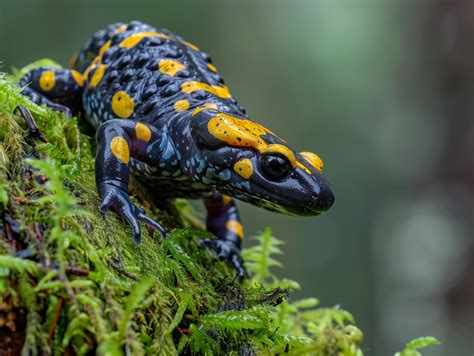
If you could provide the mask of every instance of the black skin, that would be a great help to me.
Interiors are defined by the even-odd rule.
[[[284,140],[250,120],[245,111],[232,97],[208,55],[189,43],[167,31],[135,21],[128,24],[113,24],[95,34],[77,54],[71,64],[71,69],[39,68],[27,73],[20,81],[20,86],[26,86],[23,93],[39,104],[44,104],[69,116],[84,116],[97,131],[96,182],[102,201],[100,211],[114,210],[131,225],[135,243],[141,241],[140,222],[144,222],[165,236],[165,230],[131,202],[128,192],[129,176],[131,172],[154,193],[154,199],[182,198],[203,199],[208,213],[207,227],[218,239],[200,241],[203,245],[213,250],[219,258],[227,261],[236,271],[238,281],[244,277],[245,272],[240,254],[243,232],[234,198],[274,211],[291,215],[317,215],[330,208],[334,201],[334,196],[316,161],[289,148]],[[223,135],[235,135],[220,137],[212,128],[216,119],[222,116]],[[20,108],[32,132],[37,128],[28,112]]]

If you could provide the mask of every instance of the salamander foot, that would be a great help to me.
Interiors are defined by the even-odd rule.
[[[247,273],[243,265],[243,260],[240,255],[240,250],[236,244],[230,241],[218,239],[202,239],[198,241],[202,245],[214,251],[218,258],[227,262],[237,273],[236,278],[237,281],[240,282],[244,279]]]
[[[100,206],[100,211],[104,213],[110,209],[112,209],[124,218],[130,225],[132,227],[134,242],[138,244],[141,243],[141,235],[139,221],[143,222],[150,226],[161,234],[162,238],[166,238],[166,233],[164,229],[161,225],[145,214],[143,209],[134,205],[127,192],[119,186],[113,184],[113,182],[104,181],[98,184],[99,192],[102,198],[102,202]]]

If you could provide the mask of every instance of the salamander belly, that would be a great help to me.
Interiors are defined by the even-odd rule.
[[[178,166],[173,168],[169,167],[164,168],[160,167],[153,167],[139,161],[132,159],[130,162],[130,168],[132,173],[140,183],[144,185],[153,195],[153,198],[177,198],[200,199],[208,196],[213,191],[213,187],[211,187],[202,183],[192,181],[188,176],[184,175],[180,168]]]

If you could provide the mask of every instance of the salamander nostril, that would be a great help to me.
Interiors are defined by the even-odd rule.
[[[317,205],[319,210],[324,211],[328,210],[334,203],[335,199],[334,195],[329,187],[328,187],[321,189],[321,190],[318,196],[318,201]]]

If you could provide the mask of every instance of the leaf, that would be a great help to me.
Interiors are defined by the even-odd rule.
[[[233,331],[244,329],[262,329],[267,328],[269,323],[268,314],[263,308],[255,308],[254,309],[238,311],[228,311],[220,313],[206,315],[199,321],[207,328],[216,327]]]
[[[14,270],[18,272],[27,272],[34,275],[38,275],[40,273],[41,269],[40,265],[36,262],[7,255],[0,255],[0,267],[2,267]]]
[[[5,184],[0,184],[0,203],[4,206],[6,207],[8,203],[8,193],[6,189],[7,185]]]
[[[318,304],[319,306],[319,300],[316,298],[307,298],[299,300],[298,300],[292,303],[292,305],[298,309],[308,308],[312,308],[317,306]]]
[[[413,340],[409,342],[401,352],[397,352],[394,356],[419,356],[422,354],[416,350],[429,346],[440,344],[439,340],[434,337],[428,336],[426,337],[420,337]]]
[[[119,339],[124,340],[126,334],[126,330],[131,319],[133,314],[133,311],[137,308],[139,304],[144,298],[149,289],[152,287],[155,282],[154,278],[150,276],[146,276],[138,283],[133,287],[132,291],[127,300],[126,306],[122,320],[119,323],[118,329],[119,333]]]
[[[197,282],[203,283],[204,279],[200,273],[198,267],[194,261],[177,243],[173,242],[171,238],[164,241],[164,247],[172,254],[174,258],[182,263]]]

